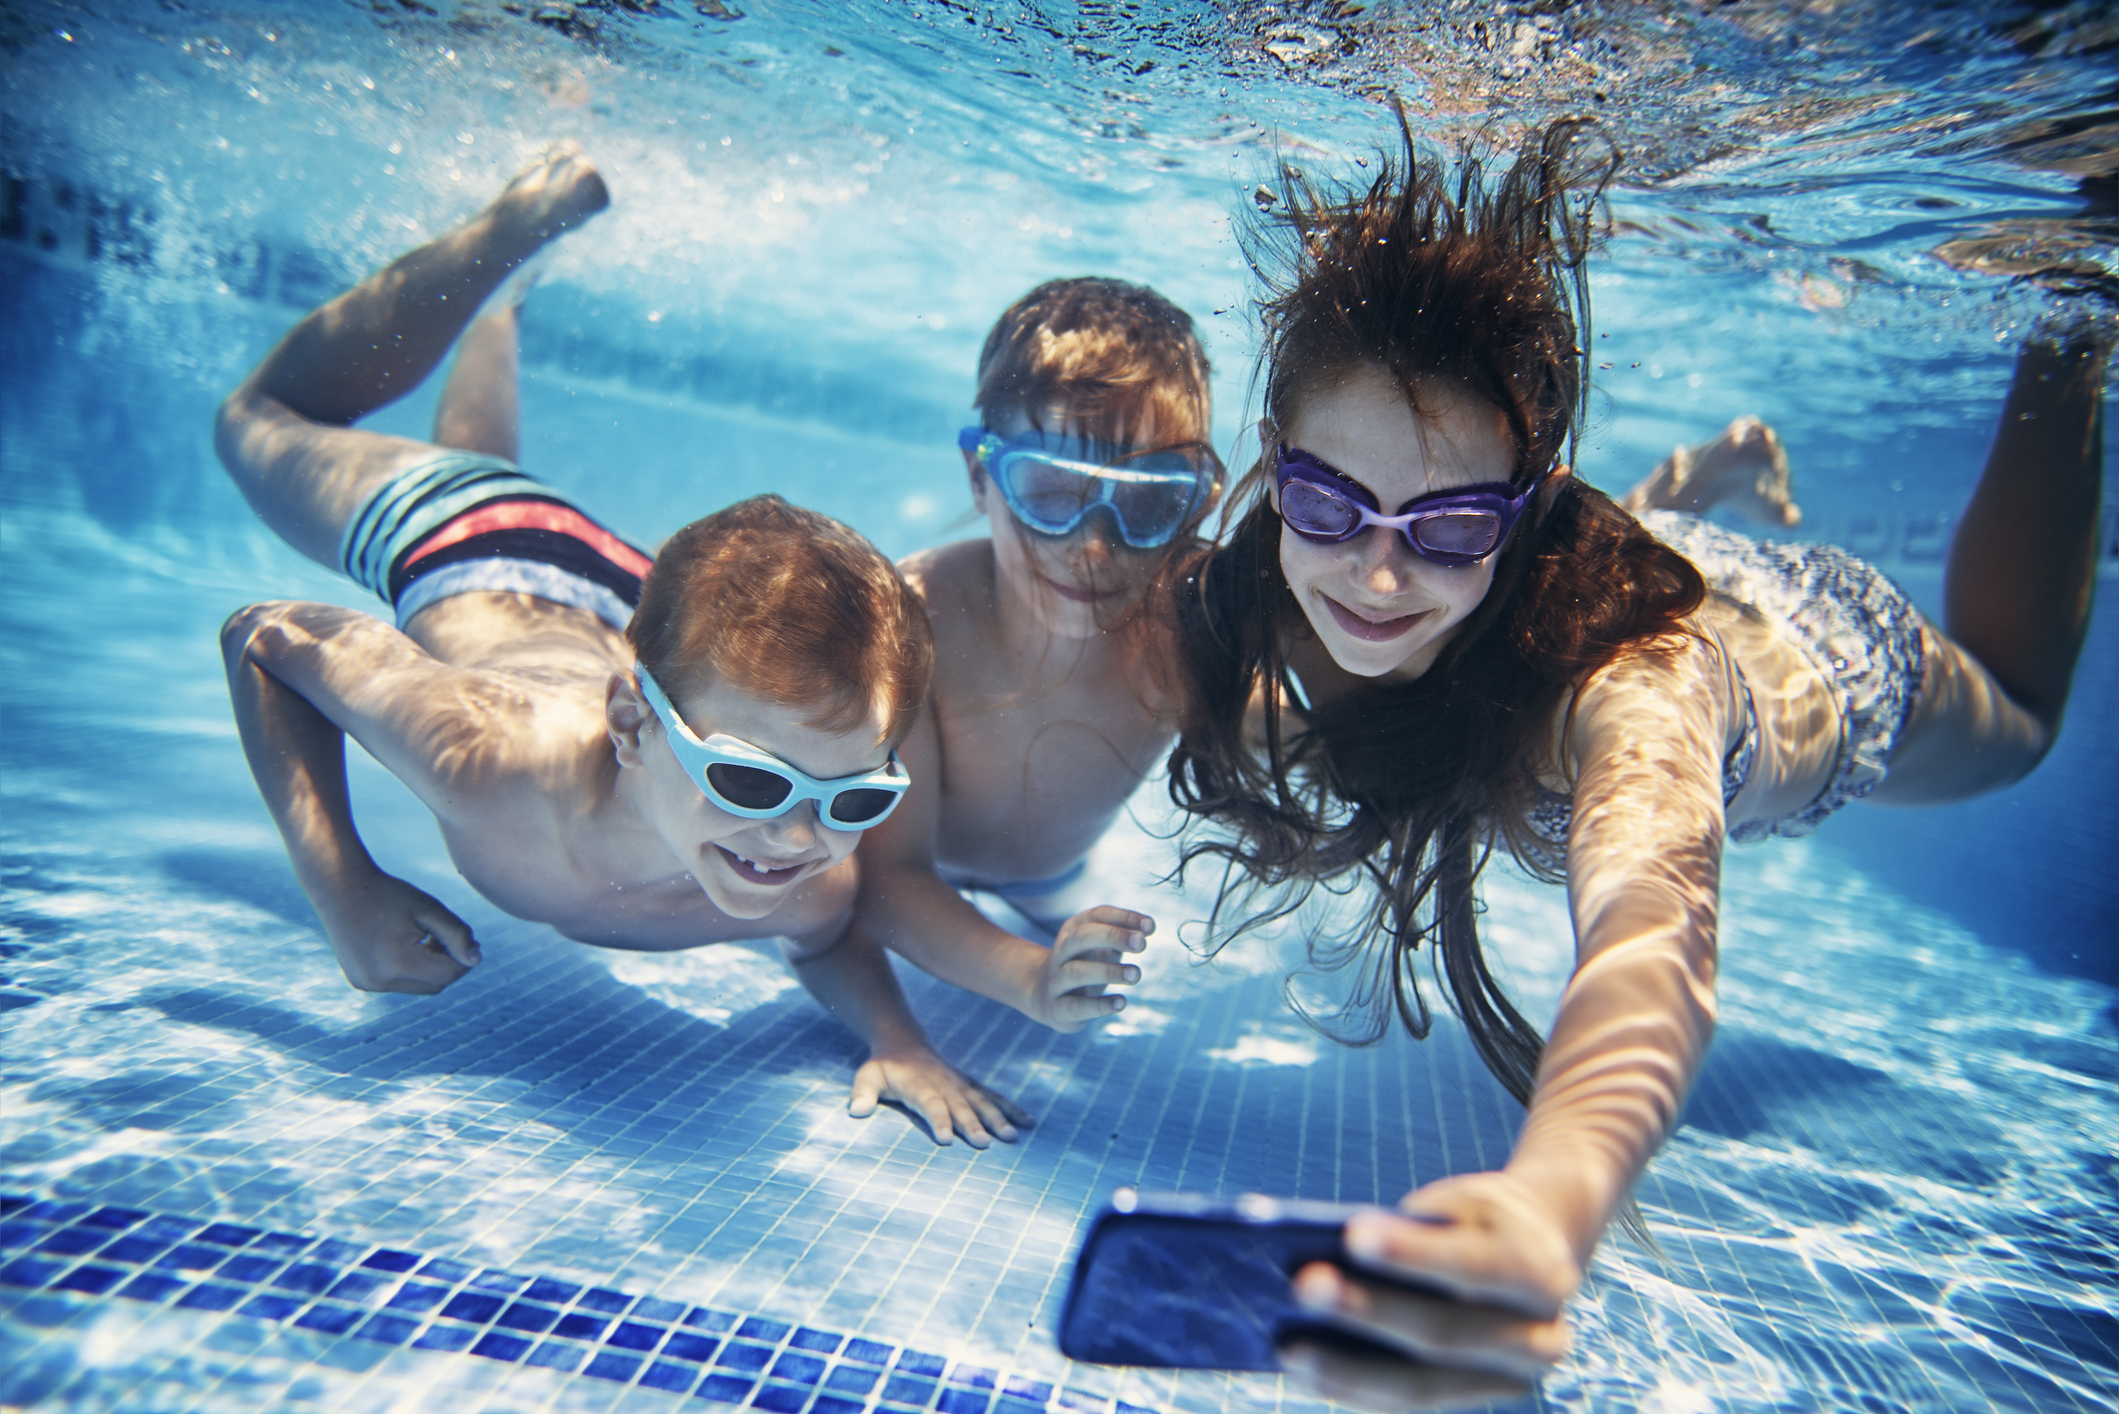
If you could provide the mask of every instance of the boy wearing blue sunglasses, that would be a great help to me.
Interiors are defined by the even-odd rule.
[[[222,459],[251,506],[295,548],[375,589],[393,608],[394,623],[330,604],[269,602],[237,611],[222,633],[230,690],[246,755],[342,971],[361,990],[433,993],[459,980],[482,956],[469,927],[438,899],[377,867],[354,827],[345,777],[344,738],[354,737],[432,809],[458,871],[494,905],[585,943],[647,952],[778,936],[796,976],[871,1048],[854,1082],[853,1113],[896,1099],[921,1114],[938,1142],[1013,1139],[1022,1112],[943,1063],[927,1043],[880,948],[850,927],[862,833],[891,816],[913,781],[896,750],[926,698],[933,651],[922,606],[888,560],[846,526],[768,495],[740,503],[681,529],[650,558],[517,469],[516,314],[511,306],[470,322],[512,269],[608,204],[602,178],[580,157],[562,152],[524,175],[472,222],[401,259],[301,322],[223,405],[216,433]],[[461,341],[429,442],[385,436],[351,424],[414,388]]]

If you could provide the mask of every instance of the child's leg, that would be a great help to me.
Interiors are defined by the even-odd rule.
[[[1700,514],[1725,502],[1753,521],[1789,528],[1801,522],[1801,511],[1793,501],[1789,463],[1777,433],[1757,417],[1746,415],[1735,419],[1715,438],[1693,447],[1679,447],[1618,501],[1630,512],[1664,509]]]
[[[518,308],[511,304],[473,322],[459,342],[457,354],[437,408],[432,441],[441,446],[478,452],[516,462],[520,459]]]
[[[2108,347],[2080,338],[2027,344],[2021,353],[1993,448],[1953,543],[1944,583],[1947,635],[1928,633],[1929,667],[1914,719],[1893,757],[1890,774],[1872,799],[1902,805],[1953,800],[2009,784],[2038,764],[2056,736],[2092,605],[2102,482],[2103,383]]]
[[[492,205],[457,230],[399,260],[301,320],[222,407],[216,429],[217,448],[233,479],[263,520],[297,549],[334,569],[345,524],[375,490],[432,447],[416,441],[353,430],[348,424],[409,392],[432,371],[502,279],[544,244],[602,209],[609,201],[601,177],[582,156],[562,151],[516,179]]]

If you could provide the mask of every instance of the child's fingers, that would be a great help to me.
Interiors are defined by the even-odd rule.
[[[1140,967],[1097,960],[1077,959],[1061,965],[1055,972],[1055,988],[1062,993],[1071,993],[1084,988],[1131,985],[1137,983],[1142,975]]]
[[[1036,1121],[1033,1116],[999,1093],[980,1085],[978,1091],[995,1104],[1016,1127],[1023,1129],[1034,1129]]]
[[[1128,951],[1139,951],[1145,948],[1147,935],[1154,931],[1154,920],[1147,915],[1111,906],[1098,906],[1078,914],[1063,926],[1055,944],[1055,950],[1061,957],[1069,957],[1088,948],[1116,948]]]
[[[986,1131],[1004,1142],[1013,1143],[1018,1136],[1017,1130],[1001,1107],[995,1103],[997,1098],[983,1088],[967,1080],[965,1084],[964,1099]]]
[[[1054,999],[1054,1009],[1061,1024],[1077,1027],[1089,1021],[1099,1019],[1123,1010],[1126,1004],[1126,998],[1118,995],[1095,995],[1067,994]]]
[[[1534,1380],[1567,1355],[1568,1335],[1565,1319],[1537,1320],[1509,1311],[1411,1292],[1393,1284],[1360,1280],[1326,1263],[1313,1263],[1298,1273],[1292,1287],[1304,1308],[1331,1316],[1336,1322],[1395,1348],[1404,1349],[1430,1363],[1484,1369],[1513,1379]]]
[[[415,910],[414,919],[441,947],[446,954],[465,969],[476,966],[481,959],[481,953],[469,927],[446,909],[437,904],[431,907]]]

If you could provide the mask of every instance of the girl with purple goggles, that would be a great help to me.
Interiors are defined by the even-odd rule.
[[[1314,543],[1333,544],[1350,540],[1373,524],[1401,531],[1412,549],[1432,564],[1459,566],[1478,562],[1497,550],[1545,477],[1541,476],[1519,492],[1510,482],[1487,483],[1429,493],[1406,501],[1394,515],[1383,515],[1372,493],[1314,455],[1279,444],[1275,475],[1281,519],[1296,534]]]

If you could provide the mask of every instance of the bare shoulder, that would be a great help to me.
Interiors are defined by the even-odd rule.
[[[322,604],[274,603],[251,606],[230,619],[222,637],[231,661],[244,657],[300,695],[414,790],[438,815],[456,814],[473,795],[484,796],[515,783],[563,775],[601,733],[603,677],[586,662],[571,670],[517,671],[464,667],[442,661],[398,629],[362,612]]]
[[[898,568],[927,605],[930,616],[974,611],[993,604],[996,572],[991,541],[983,537],[921,551],[898,562]]]

